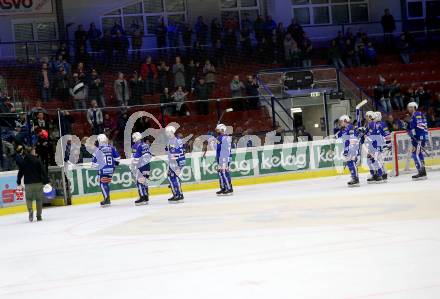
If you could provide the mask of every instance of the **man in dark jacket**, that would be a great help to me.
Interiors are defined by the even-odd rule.
[[[393,32],[394,32],[396,28],[395,21],[394,17],[390,13],[389,9],[385,9],[384,14],[381,19],[381,24],[383,28],[384,36],[384,42],[386,46],[393,46]]]
[[[49,179],[45,168],[42,164],[40,160],[37,158],[35,148],[32,148],[26,151],[29,152],[24,156],[23,163],[20,163],[20,165],[17,177],[17,182],[18,188],[22,189],[23,187],[21,183],[24,177],[26,201],[27,208],[29,213],[29,221],[32,222],[34,218],[33,215],[33,201],[36,200],[37,214],[37,221],[42,221],[43,190],[43,184],[49,184]]]

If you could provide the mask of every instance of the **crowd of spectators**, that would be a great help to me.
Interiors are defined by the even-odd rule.
[[[127,106],[148,104],[148,97],[157,95],[160,100],[163,115],[184,116],[192,114],[208,114],[210,107],[208,101],[218,87],[219,69],[233,63],[254,62],[300,67],[310,67],[315,53],[312,43],[302,27],[295,19],[286,27],[281,23],[277,23],[269,16],[258,16],[254,21],[244,14],[240,25],[233,19],[222,20],[214,19],[208,25],[201,16],[193,26],[170,21],[167,25],[161,17],[155,29],[157,52],[143,52],[144,32],[135,22],[125,29],[117,23],[102,33],[92,22],[87,30],[80,24],[75,32],[73,46],[63,42],[54,57],[42,62],[36,77],[36,83],[39,88],[41,101],[48,102],[54,99],[66,102],[72,101],[74,108],[84,110],[91,134],[105,133],[113,140],[122,140],[123,130],[130,114]],[[51,145],[61,135],[71,133],[73,120],[68,111],[60,111],[60,129],[56,126],[59,121],[49,116],[39,101],[29,114],[20,114],[16,121],[13,144],[30,143],[34,145]],[[379,106],[396,128],[400,128],[400,120],[395,121],[391,112],[403,110],[407,102],[415,100],[427,114],[432,126],[439,124],[440,98],[436,98],[434,106],[429,104],[432,97],[438,96],[424,90],[423,86],[411,89],[403,89],[397,81],[387,82],[382,78],[374,90],[374,96]],[[375,41],[361,30],[354,34],[348,27],[345,32],[341,32],[331,41],[327,54],[328,61],[338,69],[360,66],[373,66],[378,63]],[[245,78],[232,74],[229,88],[234,110],[259,109],[259,86],[255,77],[250,75]],[[381,20],[385,44],[399,53],[403,63],[410,63],[415,43],[414,37],[408,32],[396,38],[394,34],[396,29],[395,20],[388,9]],[[40,151],[46,166],[53,163],[52,151]],[[105,108],[110,105],[119,107],[119,114],[115,119]],[[4,100],[0,100],[1,112],[13,112],[13,108],[3,105]],[[136,124],[140,129],[148,127],[149,123],[145,119]],[[187,105],[188,100],[197,100],[196,105]]]

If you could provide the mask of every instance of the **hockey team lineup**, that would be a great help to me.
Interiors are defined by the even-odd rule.
[[[392,150],[391,134],[385,122],[383,122],[381,112],[367,111],[362,116],[362,107],[367,104],[367,100],[363,100],[356,107],[356,116],[354,120],[348,115],[342,115],[339,119],[335,134],[329,139],[342,144],[342,165],[338,165],[335,158],[335,168],[342,172],[347,168],[350,174],[351,179],[348,183],[349,188],[360,186],[359,169],[363,150],[366,154],[368,170],[370,174],[366,181],[369,184],[376,184],[388,181],[388,174],[385,164],[384,155]],[[168,169],[166,175],[172,195],[169,199],[169,203],[180,203],[184,201],[181,176],[183,167],[185,167],[185,143],[194,136],[181,137],[176,134],[179,124],[171,124],[163,129],[165,141],[151,145],[146,139],[151,132],[135,132],[130,135],[131,147],[130,158],[130,167],[132,178],[135,182],[139,197],[135,202],[135,205],[147,205],[149,201],[149,179],[151,171],[150,163],[155,156],[151,148],[163,146],[168,158]],[[234,128],[229,128],[219,121],[215,129],[217,136],[202,136],[198,141],[208,143],[201,157],[205,158],[208,149],[215,151],[215,163],[209,164],[218,174],[219,184],[219,190],[215,195],[222,196],[233,195],[233,183],[231,177],[232,149],[232,141],[231,134]],[[111,205],[110,199],[112,176],[120,160],[120,154],[108,141],[106,135],[101,134],[96,137],[96,148],[92,160],[92,169],[97,169],[99,184],[103,197],[100,204],[104,207]],[[410,102],[407,108],[410,118],[407,127],[407,133],[411,140],[411,156],[418,172],[411,178],[415,180],[423,180],[427,178],[424,158],[427,153],[428,134],[426,118],[418,109],[418,103]],[[131,133],[130,126],[125,131],[127,135]],[[157,122],[156,118],[143,111]],[[156,131],[155,138],[159,137]],[[236,159],[240,159],[239,154]]]

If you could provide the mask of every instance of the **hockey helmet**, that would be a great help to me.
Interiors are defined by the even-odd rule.
[[[47,199],[51,199],[55,198],[56,192],[54,188],[49,184],[46,184],[43,188],[43,194]]]

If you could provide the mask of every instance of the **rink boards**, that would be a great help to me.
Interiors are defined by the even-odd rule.
[[[230,167],[235,186],[257,184],[349,174],[343,165],[343,153],[342,144],[335,139],[307,142],[289,143],[278,145],[242,148],[233,151],[232,160]],[[187,154],[186,165],[182,170],[181,178],[184,191],[189,191],[218,188],[218,178],[216,169],[215,152],[208,152],[204,158],[202,152]],[[101,199],[98,177],[96,170],[90,168],[88,164],[69,165],[67,175],[70,182],[70,189],[72,193],[72,204],[81,204],[95,202]],[[116,169],[111,183],[112,199],[132,198],[137,197],[137,190],[130,169],[131,159],[124,159]],[[149,184],[151,195],[155,195],[169,193],[167,177],[168,164],[166,156],[156,156],[151,163],[151,172]],[[435,155],[426,160],[428,165],[439,164],[440,149],[435,149],[431,152]],[[0,215],[24,211],[24,207],[14,207],[0,210]],[[362,161],[360,165],[360,172],[368,171],[364,149],[362,153]],[[392,153],[388,152],[385,158],[388,168],[392,169]],[[54,205],[63,205],[63,200],[55,200]],[[399,146],[399,150],[406,151],[405,147]],[[16,172],[10,172],[12,177],[16,176]],[[63,192],[62,188],[58,188],[58,194]],[[11,188],[16,188],[12,183]]]

